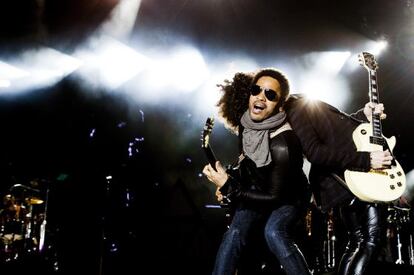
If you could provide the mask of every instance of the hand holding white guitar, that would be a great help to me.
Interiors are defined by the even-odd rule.
[[[386,114],[384,112],[385,109],[383,104],[381,103],[377,104],[372,102],[369,102],[365,104],[364,109],[363,111],[369,122],[372,122],[372,115],[373,113],[379,115],[381,119],[385,119],[386,118]]]
[[[384,151],[374,151],[370,153],[371,168],[374,169],[384,169],[390,166],[392,163],[393,158],[391,154],[388,150]]]
[[[382,169],[386,168],[390,166],[393,158],[389,150],[385,150],[387,151],[374,151],[370,153],[371,168],[374,169]],[[383,104],[381,103],[377,104],[372,102],[369,102],[365,104],[364,109],[363,111],[368,120],[368,121],[372,122],[372,115],[373,113],[380,116],[381,120],[386,118],[386,114],[384,112],[385,109]]]

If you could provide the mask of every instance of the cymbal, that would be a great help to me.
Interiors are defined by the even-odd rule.
[[[30,198],[26,198],[26,202],[29,204],[42,204],[44,201],[38,198],[34,197]]]

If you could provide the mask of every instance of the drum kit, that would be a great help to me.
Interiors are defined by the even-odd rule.
[[[337,244],[337,240],[341,241],[345,240],[342,235],[346,233],[340,230],[341,223],[338,227],[336,217],[340,215],[331,209],[326,213],[322,213],[314,207],[310,207],[307,211],[304,221],[309,249],[309,251],[305,251],[310,268],[317,273],[329,273],[334,271],[338,264],[338,260],[341,254],[337,255],[338,249],[343,246],[342,242]],[[398,265],[407,265],[414,266],[414,228],[413,209],[410,207],[405,207],[389,204],[385,210],[386,223],[383,233],[384,241],[378,255],[378,260],[387,262]],[[339,238],[336,238],[336,233]]]
[[[8,193],[3,196],[2,208],[0,210],[0,262],[6,262],[15,261],[28,254],[41,252],[44,244],[46,220],[47,200],[47,196],[41,198],[41,193],[39,189],[20,184],[15,184],[10,188]]]
[[[413,227],[413,223],[411,215],[411,208],[395,206],[388,206],[387,227],[387,250],[390,261],[394,262],[395,264],[399,264],[414,265],[414,251],[413,234],[414,236]]]

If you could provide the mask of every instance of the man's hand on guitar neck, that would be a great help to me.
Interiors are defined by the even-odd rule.
[[[391,154],[388,150],[384,151],[375,151],[370,153],[370,158],[371,168],[374,169],[383,169],[389,167],[393,158]],[[365,104],[364,109],[363,111],[365,115],[370,123],[372,120],[372,114],[378,114],[382,120],[386,118],[386,114],[384,112],[385,109],[383,104],[382,103],[378,104],[376,104],[372,102],[369,102]]]
[[[220,188],[224,185],[228,178],[228,175],[223,167],[219,161],[217,161],[215,165],[215,166],[218,170],[216,172],[210,164],[209,164],[205,166],[203,170],[203,174],[207,177],[209,181],[213,183],[219,188]]]
[[[370,153],[370,158],[371,168],[374,169],[383,169],[389,167],[393,158],[388,150],[384,151],[374,151]]]
[[[372,119],[372,113],[377,114],[379,114],[381,119],[385,119],[386,118],[386,114],[384,112],[385,109],[383,103],[377,104],[370,102],[369,102],[365,104],[364,109],[363,111],[369,122],[370,121],[371,123]]]

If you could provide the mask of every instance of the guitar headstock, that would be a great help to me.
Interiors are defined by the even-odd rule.
[[[367,52],[361,52],[358,56],[359,64],[369,70],[376,70],[378,69],[378,65],[376,60],[375,59],[374,55]]]
[[[212,117],[208,117],[204,126],[202,133],[202,148],[207,148],[209,144],[210,135],[211,135],[213,127],[214,127],[214,118]]]

